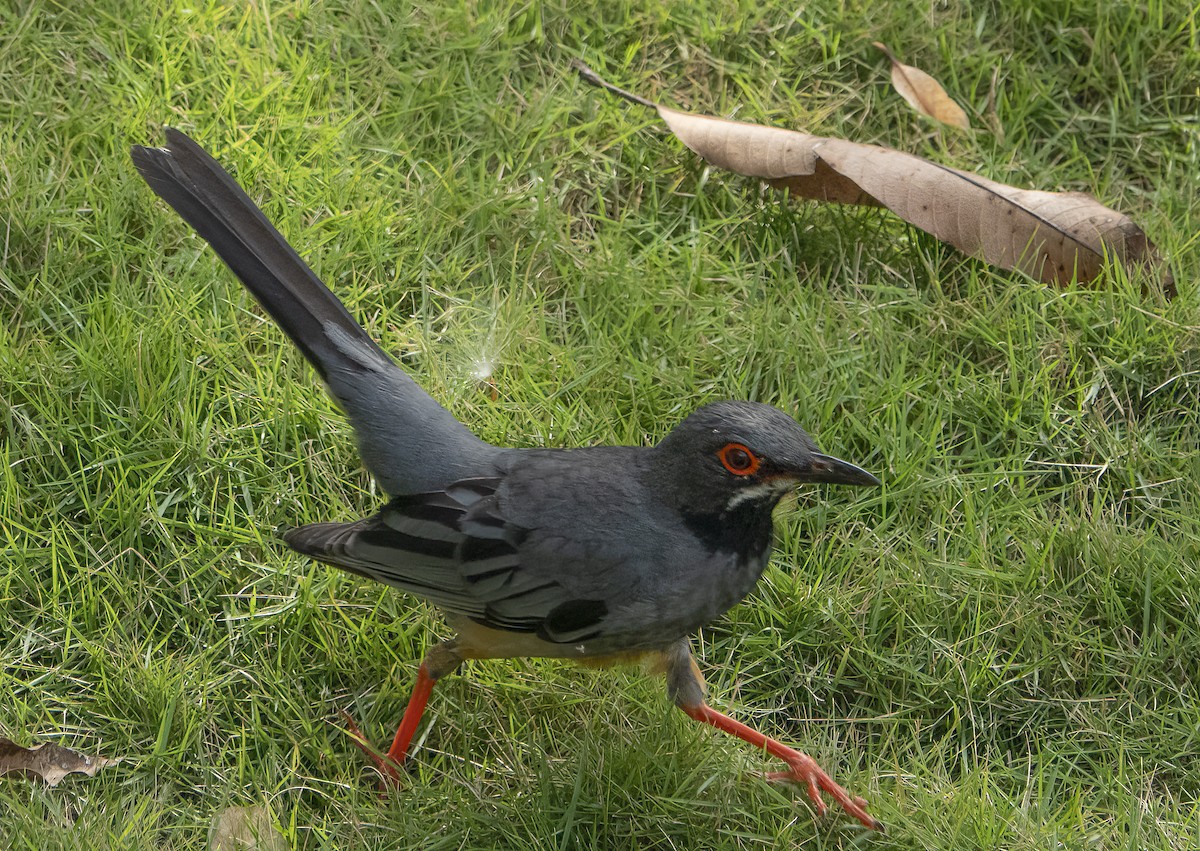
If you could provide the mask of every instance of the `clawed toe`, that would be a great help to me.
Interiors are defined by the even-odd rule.
[[[401,777],[399,765],[391,759],[375,750],[349,713],[343,709],[340,713],[349,735],[354,743],[371,761],[381,776],[380,791],[385,793],[399,786]]]
[[[868,802],[860,796],[852,797],[807,755],[799,754],[798,758],[788,759],[789,769],[770,773],[766,776],[769,781],[797,783],[804,786],[808,795],[819,815],[827,815],[828,807],[822,796],[822,792],[831,796],[843,810],[854,817],[867,828],[882,832],[883,828],[882,824],[867,812]]]

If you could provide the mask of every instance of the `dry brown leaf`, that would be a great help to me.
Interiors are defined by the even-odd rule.
[[[901,63],[882,42],[872,42],[874,46],[883,52],[891,63],[891,80],[894,88],[913,109],[926,116],[946,124],[965,130],[970,129],[970,122],[965,112],[946,92],[937,80],[919,68]]]
[[[88,755],[51,743],[41,743],[29,748],[23,747],[4,737],[0,737],[0,776],[15,774],[42,780],[49,786],[57,786],[68,774],[77,773],[93,776],[102,769],[121,760]]]
[[[274,828],[274,816],[269,807],[265,805],[253,806],[235,806],[227,808],[214,815],[209,834],[209,851],[280,851],[287,848],[286,839]]]
[[[656,110],[672,132],[691,150],[713,165],[762,180],[802,198],[840,203],[882,206],[921,229],[963,251],[1005,269],[1018,269],[1047,283],[1094,280],[1101,273],[1105,253],[1127,266],[1160,266],[1162,261],[1142,230],[1132,220],[1082,193],[1057,193],[1020,189],[889,148],[669,109],[609,84],[583,65],[578,70],[586,80],[623,97]],[[1173,278],[1165,266],[1161,266],[1163,290],[1169,297],[1175,294]]]

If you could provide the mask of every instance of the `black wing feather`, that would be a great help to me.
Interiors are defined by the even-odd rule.
[[[545,640],[562,643],[578,642],[597,635],[608,608],[603,601],[575,600],[559,582],[522,568],[521,546],[530,532],[504,519],[496,495],[500,478],[480,478],[460,481],[440,492],[398,496],[373,517],[351,524],[324,523],[308,525],[288,532],[284,540],[299,552],[352,573],[403,589],[449,612],[465,616],[493,629],[536,633]]]

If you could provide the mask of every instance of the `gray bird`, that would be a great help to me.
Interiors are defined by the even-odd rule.
[[[292,548],[322,562],[396,587],[436,605],[458,635],[429,649],[394,741],[384,757],[371,750],[351,720],[352,733],[386,778],[396,779],[434,683],[469,659],[555,657],[600,662],[651,656],[665,674],[670,697],[688,716],[732,734],[784,761],[788,768],[769,777],[803,783],[818,812],[826,812],[822,789],[868,828],[880,829],[861,798],[853,798],[808,757],[706,706],[703,679],[690,651],[689,636],[746,597],[767,567],[773,536],[772,511],[782,497],[804,482],[879,485],[870,472],[820,452],[809,435],[781,410],[759,403],[723,401],[695,410],[654,447],[611,446],[568,449],[518,449],[493,446],[479,439],[423,390],[374,342],[222,167],[186,134],[167,128],[167,148],[132,147],[133,162],[145,181],[206,240],[310,361],[354,426],[363,462],[392,499],[375,515],[353,523],[317,523],[290,530],[283,538]]]

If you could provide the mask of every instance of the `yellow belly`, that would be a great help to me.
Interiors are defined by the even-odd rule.
[[[588,667],[603,667],[608,665],[641,663],[651,667],[656,673],[665,667],[664,650],[636,650],[599,654],[588,653],[585,645],[560,644],[546,641],[531,633],[523,633],[492,629],[467,618],[449,615],[446,619],[458,634],[456,649],[463,659],[524,658],[558,658],[567,659]]]

